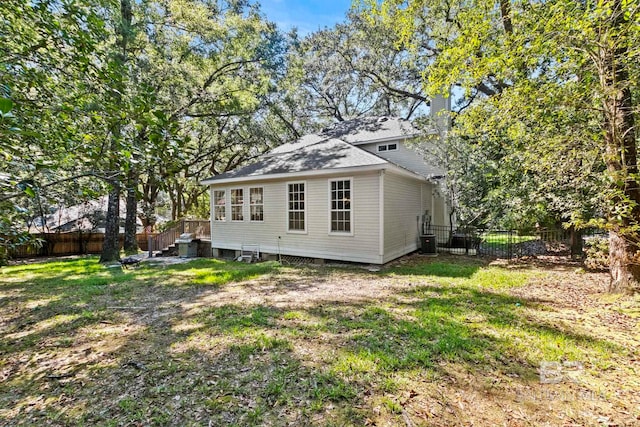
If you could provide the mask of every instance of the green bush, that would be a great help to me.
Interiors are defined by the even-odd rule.
[[[609,266],[609,242],[607,238],[599,237],[595,237],[585,241],[585,253],[586,255],[584,263],[586,269],[599,271],[604,270],[608,270]]]

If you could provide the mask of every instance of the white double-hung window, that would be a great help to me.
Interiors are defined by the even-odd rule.
[[[287,193],[288,203],[287,210],[288,232],[306,232],[306,197],[305,182],[287,183]]]
[[[330,216],[330,233],[343,234],[352,234],[353,230],[352,199],[352,195],[353,187],[351,179],[342,179],[338,180],[329,180],[330,206],[329,212]]]
[[[231,196],[230,194],[231,202],[231,221],[243,221],[244,217],[243,215],[244,205],[244,196],[243,189],[230,189]]]
[[[214,190],[214,221],[226,221],[226,190]]]
[[[249,188],[250,206],[250,220],[254,222],[259,222],[264,221],[264,210],[263,191],[262,187]]]

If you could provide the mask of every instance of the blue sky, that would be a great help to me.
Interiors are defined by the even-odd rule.
[[[353,0],[257,0],[268,19],[276,23],[280,29],[287,31],[297,26],[300,35],[305,35],[309,33],[325,27],[330,27],[339,22],[344,21],[347,12],[351,6]]]

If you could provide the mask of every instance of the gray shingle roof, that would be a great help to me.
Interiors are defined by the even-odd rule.
[[[420,134],[409,121],[398,118],[384,117],[365,117],[337,123],[323,130],[320,134],[327,137],[337,138],[350,143],[356,144],[380,140],[409,138]]]
[[[318,143],[319,142],[329,139],[328,137],[322,136],[318,134],[310,134],[304,136],[297,140],[293,142],[287,143],[279,146],[275,148],[266,154],[267,156],[276,154],[280,154],[284,153],[298,150]]]
[[[319,170],[357,167],[386,164],[387,161],[373,154],[340,140],[334,139],[322,139],[314,143],[308,140],[303,144],[284,144],[289,146],[294,145],[300,146],[280,152],[276,149],[256,162],[246,166],[215,176],[204,181],[209,182],[225,179],[236,178],[258,177],[268,175]]]
[[[410,122],[399,118],[378,117],[366,117],[338,123],[324,129],[318,134],[305,135],[296,141],[279,146],[261,157],[257,162],[204,180],[204,184],[225,179],[258,177],[267,175],[271,175],[318,170],[346,168],[388,164],[392,163],[374,154],[353,146],[363,143],[388,140],[409,138],[418,135],[418,131],[412,126]]]
[[[320,141],[332,138],[341,140],[356,145],[364,143],[382,140],[401,139],[416,136],[419,132],[407,121],[402,119],[383,117],[379,118],[365,117],[342,122],[336,123],[324,129],[318,134],[312,134],[306,135],[295,141],[290,143],[284,144],[270,151],[267,155],[279,154],[291,151],[295,151],[307,146],[315,144]]]

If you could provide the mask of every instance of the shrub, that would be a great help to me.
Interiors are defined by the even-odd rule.
[[[586,256],[584,261],[585,267],[589,270],[594,270],[599,271],[604,270],[608,270],[609,266],[609,242],[607,238],[601,237],[596,237],[585,240],[585,252]]]

